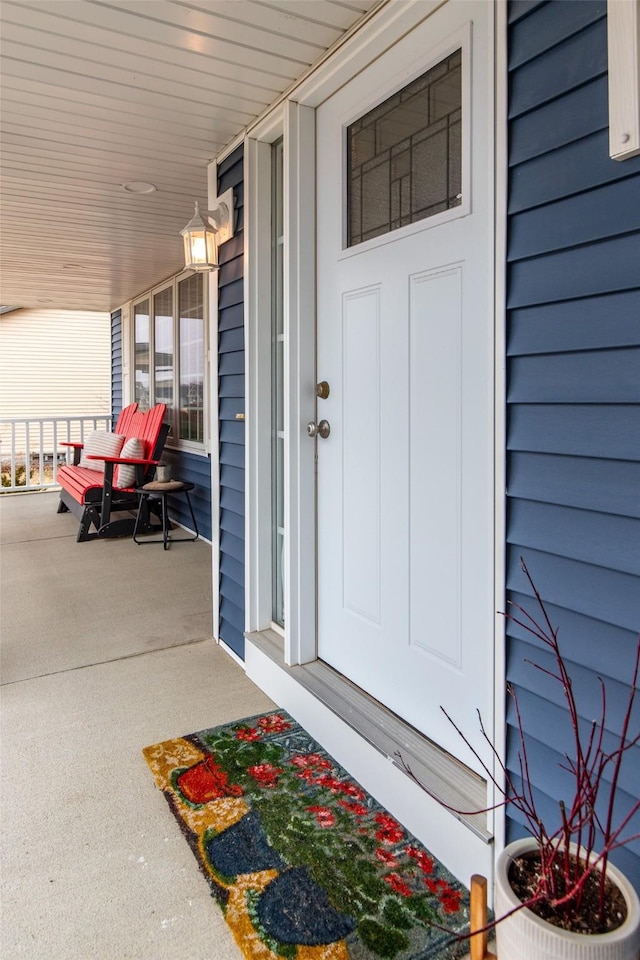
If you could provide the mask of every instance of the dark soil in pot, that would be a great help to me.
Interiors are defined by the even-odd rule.
[[[556,908],[546,899],[529,906],[530,910],[537,916],[555,926],[575,933],[589,935],[607,933],[619,927],[626,920],[627,910],[624,896],[616,885],[607,879],[605,885],[602,916],[600,909],[600,875],[597,870],[587,878],[580,894],[562,906]],[[538,895],[542,889],[541,861],[538,852],[531,852],[523,855],[514,860],[509,869],[508,880],[515,894],[521,901],[526,902]],[[554,867],[556,882],[557,898],[561,897],[566,885],[563,875],[562,865],[559,861]],[[575,859],[571,856],[571,867],[575,869]]]

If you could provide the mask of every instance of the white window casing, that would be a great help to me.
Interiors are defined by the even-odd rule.
[[[150,404],[165,401],[157,394],[155,352],[155,333],[154,310],[155,298],[164,291],[171,291],[173,319],[173,362],[172,366],[173,402],[167,405],[167,419],[171,421],[172,429],[166,447],[202,455],[209,455],[209,422],[208,407],[210,391],[209,380],[209,284],[203,274],[202,288],[203,310],[202,376],[202,440],[192,440],[180,437],[180,377],[181,371],[180,348],[181,335],[180,300],[180,283],[197,275],[190,271],[183,271],[170,279],[145,292],[130,302],[122,312],[123,346],[123,402],[130,403],[136,399],[135,369],[135,325],[136,307],[147,301],[149,309],[149,360]]]

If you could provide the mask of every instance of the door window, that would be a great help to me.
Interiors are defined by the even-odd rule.
[[[458,50],[353,123],[347,129],[347,247],[352,246],[460,205],[461,201],[461,183],[462,51]]]

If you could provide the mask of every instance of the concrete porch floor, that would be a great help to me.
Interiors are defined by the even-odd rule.
[[[240,953],[141,754],[143,746],[271,708],[272,702],[246,678],[242,669],[211,640],[211,550],[204,542],[176,544],[168,551],[138,546],[128,540],[75,543],[77,523],[69,514],[56,515],[57,493],[0,495],[0,621],[2,644],[2,864],[0,957],[39,960],[240,960]]]
[[[142,747],[274,707],[273,703],[211,638],[211,550],[204,542],[176,544],[170,549],[140,547],[127,539],[76,544],[77,521],[70,514],[56,515],[57,493],[0,495],[1,779],[1,908],[0,957],[10,960],[241,960],[240,952],[142,756]]]

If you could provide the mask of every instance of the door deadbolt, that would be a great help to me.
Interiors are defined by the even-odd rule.
[[[321,399],[328,399],[330,392],[330,384],[324,380],[318,383],[317,383],[315,391],[317,397]]]
[[[307,432],[309,437],[314,438],[318,436],[323,439],[327,439],[330,434],[330,423],[326,420],[322,420],[317,424],[312,421],[307,424]]]

